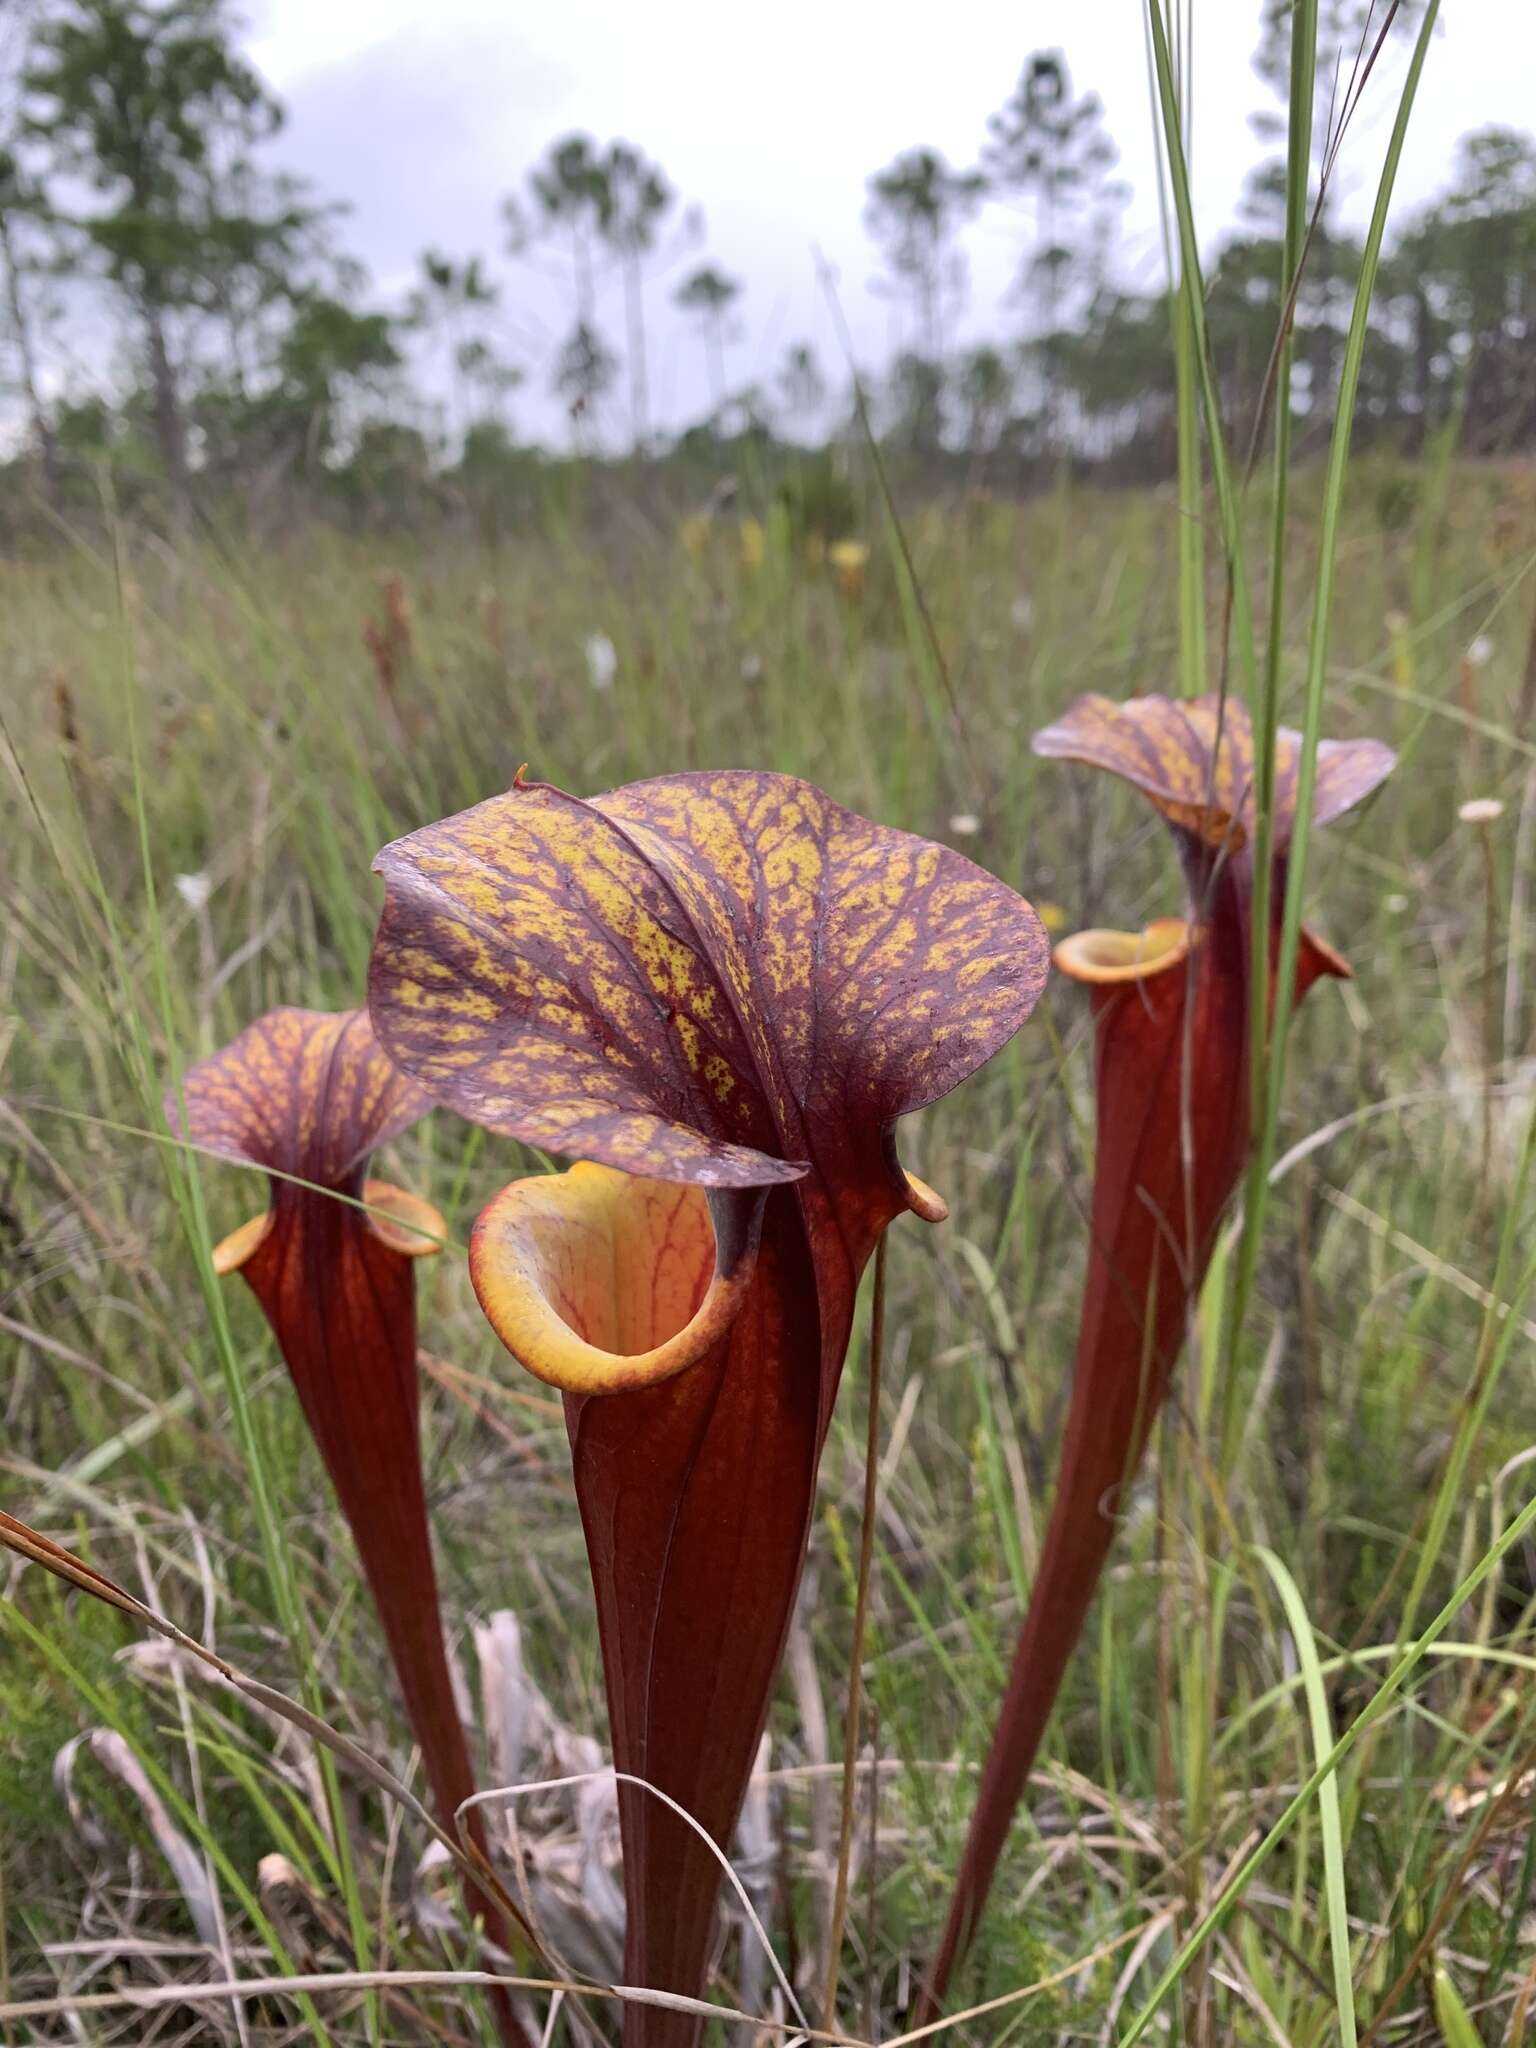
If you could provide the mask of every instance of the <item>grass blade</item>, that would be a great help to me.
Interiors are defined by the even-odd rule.
[[[1324,1869],[1326,1907],[1335,1996],[1335,2014],[1341,2048],[1353,2048],[1357,2039],[1345,1881],[1344,1850],[1337,1776],[1331,1772],[1317,1788]],[[1261,1544],[1253,1552],[1272,1578],[1283,1606],[1301,1670],[1314,1755],[1320,1767],[1334,1750],[1334,1736],[1315,1636],[1304,1602],[1292,1574],[1273,1552]]]

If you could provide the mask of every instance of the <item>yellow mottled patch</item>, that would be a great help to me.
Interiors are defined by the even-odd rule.
[[[701,1041],[699,1032],[688,1018],[679,1015],[674,1017],[673,1023],[690,1067],[695,1071],[699,1070],[701,1063]]]
[[[905,914],[894,919],[876,946],[872,949],[871,964],[885,971],[898,970],[910,964],[917,945],[918,931],[915,919]],[[935,958],[942,946],[930,946],[927,958],[931,964],[940,964]]]
[[[656,991],[674,1003],[686,1001],[694,990],[695,957],[686,946],[672,938],[654,923],[637,924],[630,935],[635,955]]]
[[[457,878],[456,893],[465,906],[488,918],[495,918],[500,907],[500,894],[492,876],[478,873],[471,869]]]
[[[410,947],[401,954],[401,966],[411,975],[423,981],[445,981],[451,979],[451,970],[426,947]]]
[[[819,848],[807,838],[794,836],[793,830],[787,830],[786,835],[769,848],[764,859],[764,878],[771,889],[798,886],[808,891],[815,888],[823,873],[823,864]]]
[[[969,993],[985,984],[994,973],[999,963],[995,955],[978,954],[966,960],[955,972],[955,986],[962,992]]]

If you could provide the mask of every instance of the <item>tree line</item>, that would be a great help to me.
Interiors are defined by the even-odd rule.
[[[344,211],[270,161],[284,110],[244,53],[226,0],[11,0],[0,36],[0,396],[20,428],[11,474],[57,501],[106,466],[173,491],[311,489],[389,498],[407,486],[497,488],[545,458],[519,443],[516,394],[532,380],[560,397],[574,454],[659,460],[724,448],[741,437],[803,446],[852,429],[855,395],[805,341],[791,342],[768,386],[735,382],[730,359],[742,279],[708,251],[703,212],[676,193],[663,167],[627,140],[557,139],[501,208],[511,280],[538,269],[557,278],[570,323],[543,361],[507,345],[503,284],[486,258],[424,250],[406,302],[382,307],[344,244]],[[1117,256],[1123,188],[1104,108],[1055,49],[1031,53],[968,165],[917,145],[868,178],[864,221],[897,310],[899,346],[874,379],[867,413],[890,444],[928,462],[984,466],[992,481],[1024,483],[1065,461],[1132,478],[1166,474],[1174,461],[1175,413],[1167,295],[1129,289]],[[1524,133],[1489,126],[1463,137],[1444,193],[1399,229],[1381,275],[1363,375],[1361,429],[1416,444],[1445,425],[1482,453],[1536,440],[1536,144]],[[1209,261],[1209,330],[1216,386],[1237,437],[1259,417],[1281,315],[1283,172],[1277,158],[1254,164],[1236,221]],[[1312,235],[1295,308],[1297,406],[1318,424],[1329,418],[1359,253],[1331,191],[1341,116],[1338,90],[1318,94]],[[984,207],[1008,207],[1019,224],[1011,335],[961,347],[966,233]],[[684,436],[659,436],[651,403],[649,312],[663,291],[696,325],[709,394],[707,414]],[[1364,0],[1323,0],[1318,78],[1338,80],[1359,62],[1379,9]],[[1286,0],[1267,0],[1254,64],[1283,95]]]

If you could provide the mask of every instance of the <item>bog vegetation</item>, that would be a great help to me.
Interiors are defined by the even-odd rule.
[[[572,400],[569,456],[516,448],[488,269],[430,255],[408,324],[367,302],[313,200],[261,171],[273,109],[212,0],[58,0],[24,16],[0,249],[27,430],[8,478],[0,969],[0,2028],[17,2040],[693,2042],[847,2040],[1521,2043],[1536,2023],[1531,1347],[1536,1335],[1536,637],[1523,340],[1536,198],[1521,137],[1472,136],[1442,205],[1389,231],[1393,177],[1436,9],[1300,3],[1266,15],[1260,63],[1285,109],[1264,219],[1200,263],[1182,151],[1188,24],[1149,10],[1175,283],[1143,303],[1112,285],[1112,144],[1055,52],[1033,57],[972,170],[914,151],[870,183],[871,227],[912,307],[912,344],[824,449],[805,445],[825,387],[801,349],[776,410],[730,382],[732,276],[702,254],[681,286],[709,352],[711,417],[667,450],[650,426],[644,312],[675,205],[664,176],[628,145],[557,144],[508,213],[515,252],[569,264],[574,325],[549,375]],[[952,255],[965,220],[1006,192],[1032,201],[1023,345],[951,361]],[[135,374],[67,399],[47,366],[51,321],[87,307],[86,277],[115,298]],[[1332,168],[1365,92],[1391,131],[1371,224],[1356,246],[1333,218]],[[453,403],[433,424],[404,376],[436,350]],[[607,409],[613,297],[624,305],[626,416]]]

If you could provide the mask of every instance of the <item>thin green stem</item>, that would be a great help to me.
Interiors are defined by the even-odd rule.
[[[1228,585],[1238,667],[1250,697],[1258,670],[1246,564],[1242,547],[1240,497],[1227,450],[1205,316],[1205,297],[1176,79],[1161,0],[1148,0],[1148,14],[1164,139],[1178,236],[1180,264],[1179,288],[1188,316],[1200,391]],[[1225,679],[1226,661],[1223,649],[1222,674]]]
[[[1285,898],[1262,1094],[1262,1119],[1250,1168],[1232,1304],[1233,1332],[1241,1330],[1252,1291],[1267,1212],[1269,1170],[1275,1154],[1306,887],[1320,733],[1327,678],[1327,658],[1337,571],[1339,534],[1353,423],[1373,294],[1399,161],[1440,1],[1429,0],[1396,112],[1363,253],[1351,321],[1346,342],[1322,504],[1318,574],[1311,621],[1294,827],[1287,870]],[[1269,916],[1267,901],[1262,941],[1267,945]]]
[[[1262,689],[1253,717],[1256,826],[1251,944],[1251,1129],[1263,1128],[1269,1062],[1270,950],[1275,771],[1284,641],[1285,587],[1293,416],[1291,386],[1294,351],[1294,304],[1299,270],[1305,254],[1317,36],[1317,0],[1296,0],[1292,21],[1285,220],[1280,288],[1283,330],[1279,338],[1273,402],[1275,424],[1269,564],[1268,615]],[[1233,1396],[1241,1321],[1238,1286],[1230,1297],[1221,1405],[1220,1468],[1228,1477],[1235,1448],[1237,1405]]]
[[[863,1654],[868,1615],[878,1498],[880,1403],[884,1330],[887,1233],[882,1232],[875,1251],[869,1352],[867,1433],[861,1530],[845,1724],[839,1841],[828,1950],[823,2022],[827,2032],[835,2031],[838,1984],[847,1912],[862,1705]]]

